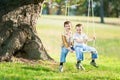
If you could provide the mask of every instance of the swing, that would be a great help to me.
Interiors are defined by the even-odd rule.
[[[93,31],[93,35],[95,35],[95,31],[94,18],[94,13],[93,4],[93,0],[88,0],[88,8],[87,19],[87,23],[86,32],[88,36],[88,27],[89,23],[90,19],[89,21],[90,11],[90,3],[91,1],[92,11],[92,21]],[[69,9],[70,5],[68,4],[69,0],[66,0],[65,11],[65,20],[68,20],[69,14]],[[83,53],[90,52],[92,51],[82,51]],[[95,46],[95,39],[93,42],[93,46]]]
[[[94,13],[93,4],[93,0],[89,0],[88,1],[88,7],[87,20],[87,29],[86,27],[87,31],[86,29],[87,32],[86,32],[88,36],[88,27],[90,19],[89,17],[90,15],[90,1],[91,1],[92,11],[92,21],[93,31],[93,35],[97,34],[95,32],[94,17]],[[82,51],[83,53],[90,52],[92,51]],[[93,42],[93,46],[95,47],[95,39]]]

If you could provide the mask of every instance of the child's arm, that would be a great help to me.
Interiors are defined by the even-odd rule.
[[[96,40],[96,37],[94,35],[92,38],[88,38],[87,42],[88,40],[89,42],[92,41]]]
[[[69,44],[68,44],[65,36],[63,34],[62,37],[62,41],[65,47],[68,48],[69,46]]]
[[[70,47],[67,41],[65,36],[63,34],[62,36],[62,40],[65,47],[71,52],[73,52],[73,51]]]
[[[78,43],[82,43],[86,42],[86,40],[80,39],[73,39]]]

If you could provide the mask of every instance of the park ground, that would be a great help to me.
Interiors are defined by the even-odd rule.
[[[56,62],[46,61],[38,61],[38,63],[33,63],[33,64],[14,62],[16,63],[10,62],[4,62],[0,63],[0,80],[120,80],[120,35],[120,19],[118,18],[105,18],[105,24],[101,24],[100,22],[100,18],[98,17],[96,17],[94,18],[95,22],[94,24],[90,22],[86,23],[87,17],[70,17],[66,18],[63,16],[41,16],[38,21],[37,26],[37,31],[38,35],[41,39],[48,53]],[[85,58],[83,62],[82,63],[85,68],[85,70],[83,71],[77,70],[75,66],[76,62],[75,53],[69,53],[67,57],[66,63],[64,65],[64,70],[61,74],[58,70],[59,66],[59,60],[61,49],[61,34],[63,31],[63,24],[65,20],[66,19],[67,19],[71,21],[73,26],[72,29],[74,32],[74,25],[78,23],[82,23],[84,26],[84,31],[87,32],[87,25],[88,27],[88,32],[89,36],[92,36],[95,29],[95,31],[97,39],[95,42],[95,47],[98,51],[99,53],[99,57],[96,61],[99,66],[97,69],[89,64],[91,59],[89,53],[86,53],[84,54]],[[93,42],[91,42],[87,44],[93,46]],[[92,20],[92,18],[89,19]]]

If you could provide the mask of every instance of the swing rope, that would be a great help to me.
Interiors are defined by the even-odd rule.
[[[96,35],[95,28],[94,15],[94,14],[93,2],[95,2],[93,0],[88,0],[88,9],[87,16],[87,20],[86,33],[88,36],[89,32],[89,28],[87,28],[91,25],[89,25],[90,21],[90,7],[92,8],[91,12],[92,10],[92,16],[91,14],[92,18],[92,23],[93,31],[92,29],[93,33],[93,37],[94,36]],[[68,16],[69,18],[69,11],[70,5],[69,4],[69,0],[66,0],[65,11],[65,20],[69,20]],[[95,39],[93,42],[93,46],[95,47]],[[90,5],[90,3],[91,3],[91,4]]]
[[[91,12],[92,10],[92,16],[91,14],[92,18],[92,23],[93,31],[92,29],[93,33],[93,35],[94,37],[96,33],[95,30],[94,17],[94,13],[93,4],[93,0],[89,0],[88,3],[88,7],[87,20],[87,25],[86,30],[87,36],[89,34],[88,31],[89,33],[88,26],[91,26],[89,25],[90,21],[90,5],[92,9]],[[95,39],[93,42],[93,46],[95,47]],[[91,6],[90,4],[91,1]]]
[[[65,21],[70,19],[68,19],[69,13],[69,6],[70,8],[69,4],[69,0],[66,0],[65,9]]]
[[[92,1],[92,20],[93,32],[93,36],[96,36],[95,27],[95,23],[94,20],[95,22],[94,17],[94,11],[93,0]],[[94,39],[93,44],[94,48],[95,47],[95,43],[96,41]]]
[[[88,2],[88,8],[87,19],[87,23],[86,32],[88,36],[88,27],[90,19],[89,20],[90,12],[89,14],[90,10],[90,0]]]

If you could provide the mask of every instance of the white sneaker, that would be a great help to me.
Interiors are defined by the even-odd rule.
[[[59,68],[59,72],[63,72],[63,65],[60,65]]]

